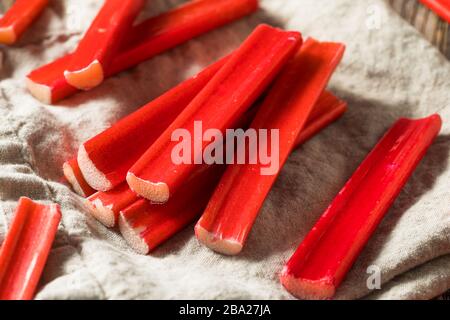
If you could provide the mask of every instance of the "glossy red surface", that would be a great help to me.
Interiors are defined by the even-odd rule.
[[[296,32],[288,32],[265,25],[260,25],[233,54],[205,87],[162,135],[131,168],[127,176],[127,181],[131,188],[143,197],[156,202],[165,202],[170,196],[178,191],[182,185],[196,169],[194,162],[200,155],[193,152],[191,164],[175,164],[171,158],[173,149],[177,142],[171,141],[171,136],[175,129],[186,129],[189,133],[194,133],[194,123],[201,120],[204,131],[213,128],[224,133],[227,128],[233,128],[233,124],[246,112],[276,76],[301,43],[301,35]],[[202,153],[209,143],[204,141],[197,151]],[[159,188],[168,190],[160,192]],[[156,184],[159,190],[154,190]]]
[[[136,26],[130,34],[130,38],[124,43],[122,48],[106,72],[107,77],[117,74],[195,37],[257,11],[258,5],[257,0],[198,0],[193,1],[153,18],[147,20]],[[71,61],[71,55],[69,54],[31,72],[27,77],[29,91],[37,98],[46,103],[53,104],[76,93],[77,89],[68,84],[64,77],[64,72]]]
[[[225,168],[216,166],[207,169],[190,181],[166,204],[152,204],[145,199],[138,200],[121,212],[119,226],[128,243],[138,252],[142,254],[147,254],[162,244],[191,223],[199,216],[206,206],[215,187]],[[324,92],[314,109],[304,129],[297,140],[297,146],[307,141],[344,113],[346,109],[346,104],[328,92]],[[110,204],[118,203],[122,201],[109,201]],[[115,209],[120,207],[114,204]]]
[[[450,23],[450,0],[420,0],[421,2],[432,10],[442,18],[449,23]]]
[[[319,98],[343,55],[345,48],[342,44],[334,43],[322,43],[309,39],[299,51],[295,58],[287,65],[284,71],[273,86],[250,127],[256,129],[279,129],[279,165],[273,175],[263,175],[262,170],[265,166],[259,160],[257,164],[239,164],[229,165],[196,228],[198,239],[212,249],[225,254],[235,254],[239,253],[246,240],[256,218],[272,186],[294,146],[299,135]],[[232,253],[228,244],[232,245]],[[202,238],[206,235],[207,239]]]
[[[397,196],[439,132],[441,127],[441,119],[437,114],[427,118],[418,120],[401,119],[391,128],[359,167],[306,237],[290,260],[286,264],[281,277],[283,283],[291,293],[300,298],[331,298],[337,288]]]
[[[47,0],[16,0],[11,7],[0,19],[0,43],[9,45],[14,44],[29,27],[31,24],[46,7],[49,1]]]
[[[61,213],[58,205],[44,205],[38,204],[27,198],[20,198],[18,206],[13,221],[0,250],[0,300],[27,300],[32,299],[42,273],[58,227],[61,217]]]
[[[103,81],[105,73],[110,67],[120,48],[124,38],[130,33],[134,21],[144,4],[144,0],[106,0],[88,30],[81,40],[65,70],[65,77],[68,83],[80,89],[87,90],[98,85]]]
[[[220,60],[192,78],[185,81],[123,119],[108,129],[84,143],[82,147],[90,161],[81,159],[82,155],[79,156],[80,167],[88,183],[94,188],[101,191],[108,191],[125,181],[127,171],[158,138],[204,87],[220,68],[226,60]],[[91,174],[94,170],[105,177],[101,181]]]

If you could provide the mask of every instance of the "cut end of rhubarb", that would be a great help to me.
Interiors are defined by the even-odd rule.
[[[131,248],[140,254],[147,255],[150,250],[148,246],[145,242],[140,236],[139,232],[134,229],[123,216],[123,214],[120,214],[119,219],[119,229],[124,238]]]
[[[297,278],[287,271],[286,266],[280,277],[280,280],[283,286],[294,296],[299,299],[310,300],[327,300],[332,298],[335,294],[336,289],[334,285],[327,279],[314,281],[306,279]]]
[[[85,202],[91,215],[105,226],[109,228],[115,227],[116,223],[115,215],[113,211],[110,207],[103,205],[103,204],[99,199],[89,200],[91,198],[88,198]]]
[[[139,178],[135,175],[133,173],[129,172],[126,179],[129,186],[134,192],[143,197],[153,202],[158,203],[166,203],[169,199],[170,194],[168,184],[161,182],[156,183],[144,180]]]
[[[105,192],[110,190],[114,187],[110,181],[106,177],[104,173],[97,169],[95,165],[91,160],[84,146],[85,145],[81,145],[78,152],[77,159],[80,168],[86,181],[92,188],[96,190]]]
[[[202,227],[198,223],[195,228],[195,233],[198,240],[203,244],[212,250],[219,253],[230,256],[237,255],[241,252],[243,248],[242,244],[234,240],[218,238],[216,235],[208,231]]]
[[[1,27],[0,30],[0,43],[2,44],[9,45],[14,44],[17,40],[17,36],[13,27],[11,26],[7,26],[9,27]]]
[[[78,181],[74,172],[72,168],[68,162],[67,162],[63,164],[63,171],[64,175],[67,180],[72,186],[73,190],[79,195],[83,197],[87,196]]]
[[[26,80],[26,86],[28,90],[35,98],[43,103],[51,105],[53,101],[52,99],[52,95],[51,88],[45,85],[34,82],[34,81],[27,77]]]
[[[74,87],[81,90],[89,90],[99,85],[103,82],[104,78],[104,71],[102,66],[99,61],[95,60],[90,65],[83,69],[76,71],[65,71],[64,76],[68,83]]]

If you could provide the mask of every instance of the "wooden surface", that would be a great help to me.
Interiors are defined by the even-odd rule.
[[[450,27],[448,23],[439,17],[432,11],[417,1],[405,0],[389,0],[389,2],[394,9],[406,20],[418,29],[424,36],[428,40],[432,43],[450,60]]]

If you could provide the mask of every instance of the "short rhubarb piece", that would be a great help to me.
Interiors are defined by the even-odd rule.
[[[343,56],[345,48],[341,43],[322,43],[309,38],[298,53],[286,67],[273,86],[258,112],[250,127],[258,131],[265,129],[269,131],[278,130],[279,134],[278,141],[272,141],[268,136],[267,145],[277,145],[278,154],[276,164],[269,169],[267,164],[262,164],[259,158],[256,164],[235,164],[229,165],[218,187],[214,193],[205,211],[195,228],[196,235],[199,241],[214,251],[228,255],[235,255],[241,252],[250,231],[266,198],[283,166],[294,147],[298,137],[333,73]],[[247,155],[250,150],[247,144]]]
[[[94,193],[95,193],[95,189],[91,188],[84,178],[78,164],[78,162],[76,158],[63,163],[63,169],[64,175],[67,180],[72,186],[73,190],[78,194],[83,197],[88,197]]]
[[[423,4],[432,10],[439,16],[447,22],[450,23],[450,1],[448,0],[420,0]]]
[[[83,90],[88,90],[102,83],[106,72],[119,50],[123,39],[131,29],[134,20],[144,4],[143,0],[106,0],[103,6],[86,33],[73,54],[69,64],[64,72],[64,75],[68,83],[74,87]]]
[[[130,205],[139,200],[138,195],[131,190],[125,182],[124,183],[109,191],[105,192],[98,192],[88,197],[86,203],[91,214],[100,222],[107,227],[112,228],[117,224],[117,221],[120,211],[126,208]]]
[[[224,134],[226,129],[233,128],[233,124],[244,114],[276,76],[301,43],[301,35],[297,32],[288,32],[265,25],[260,25],[233,54],[205,87],[162,135],[146,152],[127,173],[127,181],[131,189],[143,197],[152,201],[162,203],[166,202],[196,170],[198,159],[202,157],[203,152],[210,143],[204,141],[192,152],[190,161],[179,164],[175,164],[172,158],[172,151],[178,143],[171,141],[172,133],[176,130],[184,129],[193,136],[196,123],[201,122],[204,131],[211,129],[217,130]]]
[[[281,281],[288,291],[298,298],[307,299],[329,299],[333,297],[340,284],[392,204],[441,129],[441,119],[437,114],[427,118],[418,120],[400,119],[387,133],[363,162],[343,188],[310,232],[304,239],[295,253],[287,263],[281,274]]]
[[[185,81],[123,119],[108,129],[84,143],[80,147],[78,154],[78,161],[82,172],[89,185],[95,189],[101,191],[111,190],[125,181],[127,171],[157,139],[205,86],[223,65],[226,60],[224,58],[204,70],[192,78]]]
[[[128,69],[163,52],[202,34],[250,14],[258,9],[258,0],[198,0],[189,2],[168,12],[147,20],[134,27],[119,52],[112,61],[110,68],[106,70],[106,76],[109,77]],[[47,104],[53,104],[76,93],[79,90],[67,83],[64,74],[72,59],[72,53],[32,71],[27,77],[26,84],[31,94],[40,101]]]
[[[59,205],[44,205],[36,203],[27,198],[20,198],[18,206],[13,221],[0,250],[0,300],[29,300],[33,298],[36,289],[57,231],[61,216]]]
[[[48,4],[49,0],[16,0],[10,9],[6,12],[4,16],[0,18],[0,43],[2,44],[11,45],[15,43],[45,8]]]
[[[141,254],[147,254],[193,222],[199,216],[206,206],[212,193],[226,167],[213,166],[203,171],[189,182],[165,204],[153,204],[147,200],[141,199],[136,201],[120,212],[120,218],[117,209],[123,207],[125,198],[121,195],[108,201],[102,200],[104,208],[108,202],[111,208],[107,214],[109,221],[119,220],[119,228],[126,241],[137,252]],[[297,140],[296,146],[308,140],[345,112],[347,104],[328,92],[324,92],[321,96],[304,129]]]
[[[46,104],[52,104],[76,93],[79,90],[68,84],[64,76],[64,72],[72,57],[73,56],[69,54],[52,62],[32,71],[25,79],[28,91],[38,100]]]

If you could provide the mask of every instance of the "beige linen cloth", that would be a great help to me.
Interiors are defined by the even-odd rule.
[[[69,1],[53,0],[50,7],[15,48],[2,48],[5,56],[0,85],[0,240],[3,236],[19,197],[27,196],[37,200],[58,202],[62,206],[63,218],[37,293],[37,299],[173,299],[292,299],[280,284],[278,277],[283,265],[349,177],[387,129],[400,117],[420,117],[439,112],[444,122],[442,132],[353,267],[336,295],[340,299],[425,299],[435,297],[450,289],[450,101],[450,63],[413,28],[405,22],[382,0],[262,0],[262,9],[256,14],[191,41],[111,79],[93,91],[76,95],[54,106],[43,105],[28,94],[24,86],[24,77],[30,70],[73,50],[101,4],[98,0]],[[79,144],[238,46],[257,24],[262,22],[294,30],[321,40],[340,41],[347,45],[346,55],[330,84],[330,89],[349,103],[349,112],[340,120],[293,154],[266,202],[242,254],[236,257],[225,257],[214,253],[199,244],[193,235],[193,224],[148,256],[139,256],[129,249],[117,232],[108,230],[89,216],[80,197],[74,194],[62,179],[62,163],[74,155]],[[149,0],[144,14],[153,15],[184,2],[180,0]],[[381,269],[381,290],[367,289],[367,268],[374,265]]]

